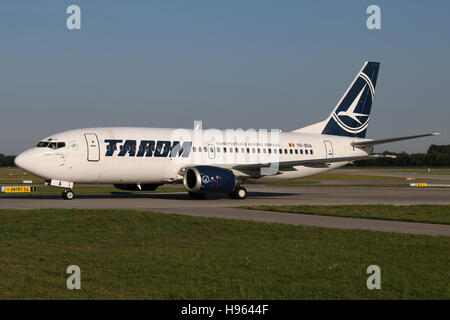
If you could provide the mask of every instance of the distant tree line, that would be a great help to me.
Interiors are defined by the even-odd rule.
[[[356,161],[354,166],[363,167],[393,166],[396,167],[406,166],[413,167],[450,167],[450,145],[431,145],[428,149],[426,153],[417,153],[409,154],[405,152],[397,153],[385,151],[383,154],[395,155],[397,158],[383,158],[370,160]]]
[[[6,167],[15,166],[14,161],[15,156],[13,155],[8,155],[0,154],[0,167]]]

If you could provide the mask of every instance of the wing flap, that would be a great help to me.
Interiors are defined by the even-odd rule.
[[[287,161],[279,162],[265,163],[243,164],[234,166],[233,169],[240,170],[244,170],[260,168],[267,168],[273,166],[277,166],[282,170],[283,168],[297,166],[324,166],[327,164],[337,162],[350,162],[360,160],[373,159],[387,157],[391,157],[393,156],[385,155],[373,154],[373,155],[346,157],[325,158],[303,160]]]

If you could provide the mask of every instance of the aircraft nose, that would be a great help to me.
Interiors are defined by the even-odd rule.
[[[20,153],[14,160],[16,166],[26,171],[30,171],[29,170],[32,165],[32,161],[33,163],[32,157],[29,151],[25,151],[25,152]]]

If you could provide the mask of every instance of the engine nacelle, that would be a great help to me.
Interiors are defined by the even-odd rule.
[[[144,184],[140,185],[141,189],[137,184],[114,184],[113,186],[118,189],[122,190],[131,191],[153,191],[157,189],[161,184]]]
[[[218,193],[231,193],[239,184],[239,180],[231,170],[212,166],[197,166],[186,168],[183,180],[184,187],[187,191],[195,193],[205,193],[209,192]]]

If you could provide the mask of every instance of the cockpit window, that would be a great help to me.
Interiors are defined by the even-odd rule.
[[[65,147],[65,142],[50,142],[42,141],[38,143],[36,147],[47,147],[53,149],[57,149]]]
[[[49,143],[50,142],[46,142],[42,141],[43,142],[39,142],[36,147],[47,147]]]

